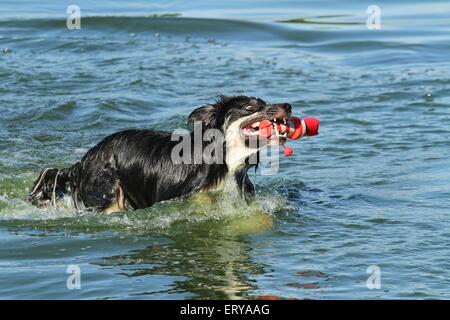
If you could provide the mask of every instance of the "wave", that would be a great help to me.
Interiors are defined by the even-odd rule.
[[[116,43],[105,42],[105,35],[113,39],[124,38],[118,43],[123,43],[124,39],[144,38],[170,41],[175,39],[187,42],[201,39],[224,45],[231,43],[247,45],[258,42],[258,46],[265,46],[269,45],[290,50],[316,51],[322,53],[330,53],[339,54],[343,53],[360,54],[369,53],[370,57],[366,57],[361,61],[377,64],[386,62],[406,60],[402,57],[416,61],[421,61],[424,53],[429,55],[430,49],[433,54],[430,58],[439,61],[446,57],[448,50],[448,35],[446,30],[430,28],[425,30],[418,27],[385,29],[380,32],[372,32],[366,28],[365,24],[357,23],[352,20],[342,22],[341,20],[299,19],[263,22],[247,20],[236,20],[216,18],[204,18],[182,17],[178,14],[150,15],[128,16],[119,15],[101,16],[87,16],[81,18],[81,30],[72,30],[68,33],[65,18],[0,19],[0,31],[4,31],[3,41],[12,45],[21,39],[31,41],[36,38],[61,39],[67,38],[67,42],[62,44],[60,49],[75,46],[73,39],[79,37],[78,45],[83,45],[83,51],[103,49],[105,46],[110,49],[115,47]],[[98,44],[87,43],[82,41],[93,37],[102,39]],[[372,55],[373,52],[385,51],[387,55]],[[321,27],[325,23],[328,28]]]
[[[335,38],[331,35],[329,30],[325,31],[321,30],[297,30],[287,24],[279,23],[265,23],[243,20],[180,17],[180,14],[170,14],[166,15],[128,16],[115,15],[113,16],[89,16],[81,18],[81,32],[100,31],[116,31],[126,32],[133,35],[142,32],[151,32],[156,38],[161,34],[167,34],[185,36],[205,36],[220,35],[223,37],[231,36],[236,39],[241,40],[248,40],[252,41],[261,40],[279,39],[290,40],[300,39],[305,42],[318,41]],[[66,30],[66,18],[33,18],[31,19],[5,19],[0,21],[0,28],[26,28],[38,32],[60,30]],[[73,33],[78,32],[73,29]]]

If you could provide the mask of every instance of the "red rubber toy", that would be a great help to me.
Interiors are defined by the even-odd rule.
[[[278,123],[274,123],[268,120],[264,120],[260,122],[259,127],[260,136],[261,135],[269,139],[275,132],[282,136],[284,135],[291,140],[295,140],[305,136],[313,136],[318,135],[319,125],[320,121],[318,119],[310,117],[306,117],[302,119],[297,117],[292,117],[284,124]],[[291,148],[283,145],[284,149],[284,154],[287,156],[291,156],[293,152]]]

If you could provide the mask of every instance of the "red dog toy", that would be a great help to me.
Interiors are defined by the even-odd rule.
[[[260,122],[259,127],[260,134],[264,137],[269,138],[275,133],[281,136],[285,136],[290,139],[295,140],[300,138],[304,136],[313,136],[318,135],[319,123],[321,122],[317,119],[309,117],[306,117],[302,119],[297,117],[292,117],[284,124],[276,122],[274,123],[268,120],[264,120]],[[283,145],[285,156],[291,156],[293,152],[291,148]]]

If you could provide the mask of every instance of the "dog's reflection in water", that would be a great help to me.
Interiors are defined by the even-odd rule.
[[[173,280],[169,289],[161,290],[160,286],[153,284],[149,279],[148,290],[139,294],[152,296],[169,295],[182,295],[188,298],[199,299],[241,299],[251,297],[253,290],[257,289],[251,280],[252,276],[264,273],[264,266],[253,261],[250,253],[254,247],[247,239],[247,235],[263,232],[271,228],[273,221],[272,215],[256,208],[243,206],[242,210],[248,211],[243,215],[235,215],[220,219],[208,219],[198,223],[191,223],[181,222],[173,224],[169,229],[167,235],[168,241],[162,244],[155,244],[141,250],[135,250],[127,254],[105,258],[100,265],[123,269],[119,272],[130,277],[143,277],[146,281],[148,276],[163,276],[162,281]],[[211,210],[217,209],[215,197],[205,193],[196,196],[185,202],[183,208],[188,211],[196,207],[199,218],[209,214],[217,216],[217,212],[207,212],[207,208]]]

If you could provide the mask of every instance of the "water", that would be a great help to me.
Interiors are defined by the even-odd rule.
[[[228,1],[224,4],[153,1],[107,2],[77,1],[82,11],[81,30],[66,30],[66,4],[47,0],[32,5],[17,0],[0,3],[0,298],[72,299],[76,298],[115,299],[253,298],[266,295],[298,299],[397,298],[450,298],[450,153],[449,2],[380,1],[382,30],[367,30],[367,4],[355,1]],[[320,136],[291,144],[295,155],[282,159],[277,176],[257,176],[258,198],[248,207],[232,201],[219,201],[219,205],[178,200],[135,212],[120,213],[109,216],[87,213],[79,215],[68,209],[36,209],[23,200],[38,171],[47,166],[67,166],[78,160],[88,149],[105,136],[123,128],[152,127],[169,130],[185,125],[185,117],[192,109],[212,101],[218,93],[255,95],[272,102],[292,102],[296,114],[321,118]],[[255,233],[239,223],[263,210],[272,214],[274,223],[268,231]],[[67,265],[75,264],[81,268],[81,290],[66,289]],[[381,269],[381,289],[368,290],[366,269],[373,264]],[[296,18],[297,23],[279,22]]]

